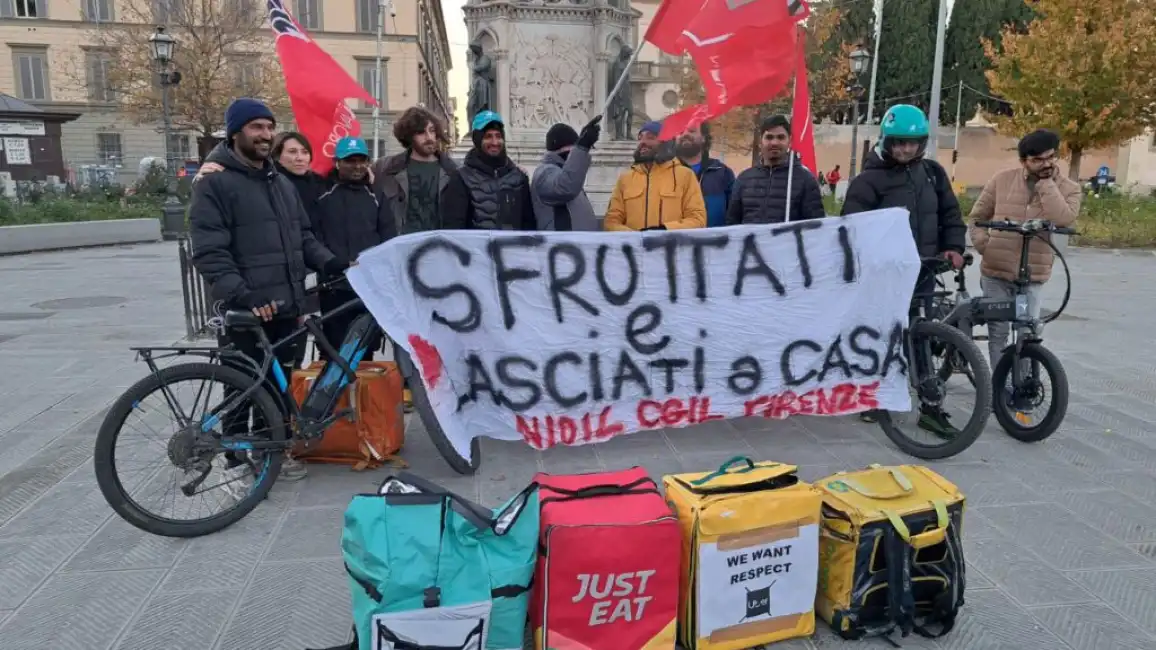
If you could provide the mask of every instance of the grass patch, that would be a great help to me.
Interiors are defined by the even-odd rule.
[[[148,218],[160,218],[161,214],[160,202],[155,200],[115,201],[90,200],[67,197],[54,197],[40,200],[34,203],[20,203],[0,198],[0,226],[59,223]]]
[[[1156,247],[1156,198],[1114,193],[1097,196],[1089,195],[1084,197],[1075,228],[1079,234],[1072,238],[1073,245],[1112,248],[1139,248]],[[841,214],[841,203],[832,196],[825,196],[824,203],[827,213],[833,215]],[[965,195],[960,197],[961,211],[966,219],[974,203],[974,199]]]

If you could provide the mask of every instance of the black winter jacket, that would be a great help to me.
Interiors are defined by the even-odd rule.
[[[899,206],[908,210],[912,232],[920,255],[924,257],[932,257],[946,251],[964,252],[966,244],[966,227],[962,219],[960,208],[945,170],[937,162],[921,158],[904,165],[897,163],[889,158],[885,160],[873,151],[865,158],[863,171],[852,179],[845,197],[842,210],[843,215]]]
[[[465,214],[467,227],[479,229],[536,230],[537,226],[534,212],[529,179],[524,172],[507,157],[499,166],[492,166],[479,155],[478,149],[471,149],[443,197],[442,208],[446,214]]]
[[[340,182],[335,171],[328,178],[329,188],[318,197],[314,217],[314,230],[321,242],[340,259],[347,262],[354,261],[362,251],[387,241],[397,234],[396,225],[389,205],[381,194],[373,191],[367,178],[360,182],[352,183]]]
[[[317,199],[329,188],[324,178],[312,171],[308,171],[301,175],[295,174],[276,162],[274,164],[277,171],[290,181],[297,191],[311,219],[315,213]]]
[[[744,170],[736,179],[727,213],[726,225],[782,223],[786,216],[786,197],[789,175],[791,188],[791,204],[790,217],[791,221],[826,217],[819,186],[813,175],[796,158],[793,174],[789,174],[790,168],[786,162],[772,167],[762,164]]]
[[[253,168],[237,158],[225,143],[220,143],[205,160],[222,165],[224,171],[205,175],[193,187],[189,216],[194,265],[210,284],[213,298],[224,302],[228,308],[244,309],[253,304],[281,301],[278,316],[291,317],[299,314],[304,302],[304,281],[308,268],[319,272],[334,256],[312,233],[310,221],[303,203],[291,182],[276,171],[271,162],[266,161],[262,168]]]

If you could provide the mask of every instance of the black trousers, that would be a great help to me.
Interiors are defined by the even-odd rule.
[[[264,431],[269,426],[259,414],[246,404],[242,404],[240,408],[234,409],[223,417],[223,430],[226,435],[233,436],[244,435],[250,431],[259,432]],[[259,364],[264,363],[264,352],[259,343],[259,337],[255,331],[244,329],[230,329],[218,337],[218,343],[223,347],[230,344]],[[298,349],[304,348],[304,336],[299,336],[295,340],[276,349],[274,353],[284,372],[285,379],[289,380],[298,358]],[[280,318],[263,324],[262,328],[271,343],[275,343],[292,333],[297,327],[296,318]],[[222,362],[250,373],[254,371],[235,360],[226,359]],[[270,374],[268,382],[275,395],[281,391]],[[227,389],[223,397],[226,401],[238,393],[236,389]],[[225,457],[232,463],[236,463],[236,456],[230,451]]]
[[[369,312],[364,306],[360,305],[354,308],[349,308],[334,316],[327,319],[321,323],[324,336],[333,347],[339,350],[354,321],[360,316]],[[321,313],[323,317],[334,311],[357,297],[356,292],[340,290],[330,290],[320,294]],[[381,347],[382,341],[380,330],[376,330],[371,340],[367,342],[368,351],[362,359],[370,361],[374,359],[374,353]]]

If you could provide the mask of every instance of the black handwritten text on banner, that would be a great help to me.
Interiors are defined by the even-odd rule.
[[[432,232],[400,237],[363,253],[349,274],[352,284],[384,330],[414,358],[442,428],[464,456],[474,435],[523,440],[539,448],[596,442],[629,432],[743,416],[837,415],[877,408],[910,409],[902,338],[919,263],[905,210],[892,210],[781,225],[648,233],[505,233],[498,231]]]

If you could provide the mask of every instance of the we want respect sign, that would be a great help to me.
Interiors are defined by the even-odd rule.
[[[891,209],[845,217],[763,226],[639,233],[514,233],[499,231],[428,232],[396,238],[363,253],[349,275],[352,285],[387,334],[410,354],[419,369],[438,420],[460,454],[467,457],[474,436],[524,441],[538,448],[592,443],[640,430],[685,426],[722,418],[847,414],[876,408],[910,410],[903,339],[911,296],[920,265],[906,210]]]

